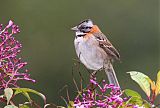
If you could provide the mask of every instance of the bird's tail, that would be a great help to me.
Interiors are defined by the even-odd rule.
[[[105,66],[105,71],[106,73],[110,84],[114,84],[115,86],[120,87],[119,83],[116,76],[114,69],[111,63],[109,63],[108,66]]]

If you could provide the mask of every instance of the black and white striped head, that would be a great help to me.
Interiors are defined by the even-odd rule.
[[[88,19],[86,20],[85,20],[81,22],[76,26],[70,29],[74,31],[75,31],[77,37],[78,36],[83,36],[89,32],[90,32],[91,28],[92,30],[93,24],[92,20]]]

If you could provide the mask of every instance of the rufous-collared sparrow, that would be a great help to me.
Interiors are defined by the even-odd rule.
[[[120,56],[118,52],[110,42],[107,38],[100,30],[97,25],[94,25],[92,21],[93,20],[88,19],[81,22],[81,23],[70,29],[76,32],[74,33],[76,34],[74,42],[76,53],[81,62],[85,65],[88,69],[96,71],[100,69],[104,69],[108,77],[110,84],[114,84],[114,85],[119,87],[119,83],[118,83],[116,75],[112,65],[112,61],[115,60],[119,60],[120,58]]]

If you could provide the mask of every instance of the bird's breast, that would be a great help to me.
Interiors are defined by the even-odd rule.
[[[89,38],[88,36],[86,40],[86,37],[81,37],[75,38],[74,42],[77,55],[81,62],[89,69],[94,70],[98,70],[102,68],[104,64],[105,59],[106,61],[107,56],[104,50],[101,50],[103,49],[99,47],[99,43],[98,42],[94,37],[95,36],[90,36]]]

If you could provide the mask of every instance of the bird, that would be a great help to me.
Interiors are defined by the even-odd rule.
[[[114,86],[120,87],[117,79],[116,74],[113,67],[113,61],[118,60],[120,60],[120,55],[119,53],[111,43],[105,35],[101,32],[100,28],[96,25],[95,25],[91,19],[86,19],[82,21],[77,25],[71,28],[71,30],[75,32],[74,46],[75,46],[76,53],[81,62],[87,69],[92,70],[94,74],[91,75],[94,75],[98,70],[103,69],[104,69],[105,73],[106,73],[110,84],[114,84]]]

